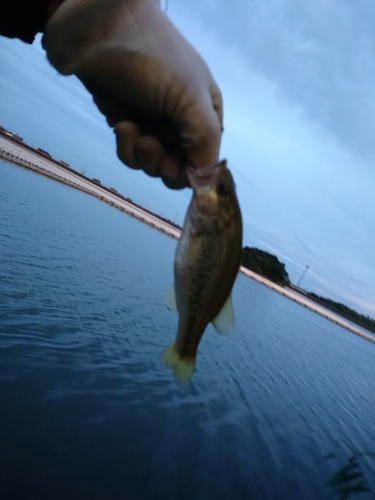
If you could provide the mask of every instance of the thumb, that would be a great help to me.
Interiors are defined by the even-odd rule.
[[[219,158],[220,145],[223,128],[223,109],[221,92],[214,82],[206,93],[202,93],[192,102],[185,106],[182,113],[179,113],[175,122],[180,131],[181,144],[185,152],[188,162],[195,168],[200,168],[217,163]]]

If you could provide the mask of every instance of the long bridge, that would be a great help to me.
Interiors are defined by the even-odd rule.
[[[91,179],[73,169],[66,162],[54,160],[47,152],[40,148],[34,149],[12,134],[0,130],[0,156],[6,160],[63,183],[88,194],[92,195],[167,235],[176,239],[180,237],[181,230],[178,227],[138,205],[122,195],[112,188],[108,188],[102,185],[98,179]]]
[[[139,206],[113,189],[102,185],[98,179],[91,179],[71,168],[66,162],[53,159],[49,153],[40,148],[35,149],[23,142],[22,138],[0,128],[0,156],[6,160],[53,179],[94,196],[116,208],[174,239],[179,239],[181,230],[171,222],[164,219]],[[293,301],[316,313],[359,336],[375,344],[375,336],[354,325],[338,315],[317,304],[305,296],[289,288],[280,286],[246,268],[241,266],[240,271],[246,276],[262,284]]]

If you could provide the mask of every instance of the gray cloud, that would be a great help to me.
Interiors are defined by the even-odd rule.
[[[223,89],[225,104],[225,132],[222,150],[235,174],[244,217],[245,243],[272,251],[284,261],[293,281],[298,279],[307,263],[311,268],[304,281],[305,288],[342,300],[374,316],[375,270],[373,251],[375,244],[375,180],[373,163],[366,160],[373,151],[373,89],[374,84],[373,13],[371,2],[296,1],[190,0],[171,0],[170,9],[173,19],[204,55]],[[47,63],[38,41],[31,47],[16,41],[2,39],[0,43],[1,69],[0,82],[1,120],[28,140],[50,149],[51,153],[71,162],[75,168],[88,167],[89,175],[101,178],[105,184],[112,185],[139,202],[152,200],[149,208],[181,222],[190,196],[189,190],[176,193],[165,189],[160,182],[127,169],[116,159],[113,136],[85,90],[76,79],[60,77]]]
[[[375,3],[367,1],[353,1],[321,0],[316,1],[284,0],[253,1],[233,0],[213,0],[204,2],[193,0],[193,9],[201,14],[209,29],[215,30],[223,45],[238,47],[248,64],[276,82],[280,96],[303,111],[309,119],[317,122],[337,137],[340,142],[368,160],[375,157]]]

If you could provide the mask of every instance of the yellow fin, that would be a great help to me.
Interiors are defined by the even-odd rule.
[[[168,289],[168,291],[166,295],[166,304],[168,308],[169,309],[174,312],[177,312],[177,305],[175,293],[174,284],[169,291]]]
[[[232,304],[231,295],[229,296],[220,312],[216,318],[212,322],[215,328],[219,334],[224,335],[230,334],[234,328],[234,313]]]
[[[162,359],[166,366],[172,367],[175,376],[180,383],[185,386],[189,386],[195,366],[195,358],[192,360],[181,359],[178,353],[175,348],[174,344],[170,344],[164,351],[161,356]]]

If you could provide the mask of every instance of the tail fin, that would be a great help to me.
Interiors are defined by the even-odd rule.
[[[170,344],[164,351],[161,356],[162,359],[166,366],[168,366],[172,368],[177,379],[183,386],[189,386],[195,366],[195,357],[194,360],[181,359],[178,353],[175,348],[174,344]]]

